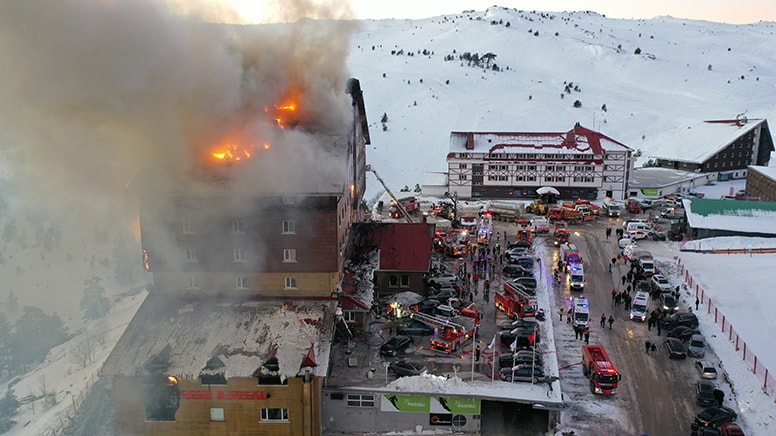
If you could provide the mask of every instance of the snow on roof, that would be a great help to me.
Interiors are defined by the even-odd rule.
[[[427,186],[447,186],[448,182],[448,173],[444,172],[425,172],[423,175],[421,184]]]
[[[703,121],[692,125],[688,125],[663,132],[645,141],[641,148],[651,151],[650,157],[660,159],[701,164],[738,138],[761,125],[766,120],[762,119],[749,119],[747,120],[731,120]]]
[[[702,179],[707,177],[706,174],[666,168],[654,167],[648,167],[644,168],[635,168],[628,185],[632,188],[651,188],[668,186],[694,179]]]
[[[546,154],[602,154],[608,151],[619,151],[630,150],[627,146],[598,132],[576,125],[573,129],[566,132],[537,132],[533,133],[515,132],[451,132],[449,153],[465,153],[469,152],[499,154],[539,151]],[[467,149],[467,143],[471,148]]]
[[[352,299],[361,305],[362,308],[371,308],[374,298],[374,284],[372,279],[374,275],[374,271],[379,266],[380,250],[375,248],[365,253],[360,252],[353,255],[346,266],[342,286],[343,295]]]
[[[772,234],[776,236],[776,228],[773,224],[776,219],[776,202],[725,200],[692,198],[683,200],[689,226],[693,228],[725,230],[739,232],[761,234]]]
[[[776,181],[776,167],[767,166],[749,166],[749,170],[750,169],[772,180]]]
[[[326,376],[333,331],[335,299],[242,300],[222,298],[183,299],[161,295],[150,295],[139,310],[107,360],[101,372],[103,376],[136,376],[149,374],[145,364],[161,355],[168,355],[165,373],[196,381],[209,360],[217,356],[225,365],[225,377],[251,377],[273,355],[278,358],[280,379],[297,376],[301,371],[301,366],[309,357],[311,348],[317,366],[310,368],[315,376]]]

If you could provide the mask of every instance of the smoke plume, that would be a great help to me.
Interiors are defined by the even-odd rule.
[[[270,181],[286,187],[299,177],[298,170],[314,164],[325,167],[330,160],[332,144],[326,138],[342,136],[351,109],[345,89],[348,76],[345,65],[354,18],[346,2],[302,0],[277,2],[272,10],[283,24],[246,25],[217,23],[222,18],[233,23],[237,13],[201,1],[121,0],[3,0],[0,6],[0,137],[3,207],[15,213],[25,210],[32,218],[80,226],[80,230],[105,228],[106,211],[116,212],[116,201],[124,201],[133,184],[141,180],[161,192],[176,186],[193,186],[214,170],[235,172],[234,183],[272,188]],[[225,164],[212,156],[227,144],[250,148],[251,159]],[[279,106],[294,103],[294,113],[278,121]]]

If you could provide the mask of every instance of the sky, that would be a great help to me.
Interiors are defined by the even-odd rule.
[[[639,2],[616,0],[590,0],[586,1],[570,0],[503,0],[499,1],[485,0],[425,0],[420,2],[411,0],[398,0],[387,2],[382,2],[371,0],[352,0],[351,5],[357,19],[402,19],[406,18],[419,19],[441,15],[458,13],[465,10],[484,10],[490,6],[496,5],[523,10],[549,11],[553,12],[589,10],[597,12],[611,18],[649,18],[668,15],[675,17],[738,24],[752,23],[762,21],[776,21],[776,4],[770,0],[752,0],[745,2],[733,2],[726,0],[655,0],[647,2]],[[249,21],[262,21],[266,10],[264,2],[255,0],[231,0],[237,10]]]

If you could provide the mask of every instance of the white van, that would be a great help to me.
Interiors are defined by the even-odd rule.
[[[573,299],[572,315],[572,319],[573,327],[578,330],[581,330],[589,326],[590,317],[588,299],[582,296]]]
[[[646,321],[649,308],[649,293],[643,291],[639,291],[636,295],[632,302],[631,309],[628,317],[632,320],[641,321]]]
[[[648,223],[644,222],[631,222],[629,223],[628,223],[625,229],[627,233],[628,232],[635,230],[640,230],[646,232],[648,232],[652,230]]]

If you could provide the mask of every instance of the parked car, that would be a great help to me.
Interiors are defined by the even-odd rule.
[[[716,398],[714,394],[714,390],[716,389],[716,385],[712,382],[703,380],[696,382],[695,386],[696,396],[696,404],[707,407],[716,405]]]
[[[676,338],[667,338],[663,343],[668,353],[669,359],[685,359],[687,355],[687,351],[685,346],[682,341]]]
[[[663,322],[664,329],[669,330],[675,327],[680,326],[685,326],[693,328],[697,328],[699,324],[697,318],[695,314],[691,312],[678,312],[667,316]]]
[[[656,274],[651,277],[651,281],[652,289],[657,290],[661,292],[669,292],[673,291],[673,288],[668,280],[661,274]]]
[[[541,354],[528,350],[521,350],[514,353],[503,354],[499,356],[499,368],[512,368],[513,366],[524,365],[531,365],[542,366],[543,362]]]
[[[412,309],[418,312],[429,314],[435,313],[436,309],[441,303],[440,301],[432,299],[426,299],[412,306]]]
[[[445,286],[451,287],[455,287],[458,283],[458,277],[454,274],[447,273],[443,273],[431,277],[427,279],[427,283],[431,286],[438,288]]]
[[[511,278],[532,276],[532,271],[523,267],[519,265],[505,265],[502,271],[505,276]]]
[[[423,375],[427,373],[427,367],[421,363],[417,362],[409,362],[405,360],[389,363],[389,370],[390,370],[399,377],[404,376],[412,376]]]
[[[415,321],[407,325],[397,327],[397,333],[400,335],[427,336],[433,334],[435,331],[435,329],[423,323]]]
[[[385,356],[396,356],[400,353],[405,351],[415,341],[410,337],[401,335],[393,337],[383,344],[380,349],[380,353]]]
[[[670,293],[660,293],[660,300],[662,307],[663,311],[671,313],[678,311],[678,300]]]
[[[511,256],[506,260],[510,264],[514,264],[522,266],[527,269],[532,269],[534,266],[534,259],[529,256]]]
[[[516,347],[532,346],[536,343],[540,342],[540,335],[538,329],[530,328],[519,328],[521,327],[510,330],[502,330],[499,336],[501,343],[508,346],[516,342]]]
[[[499,373],[502,380],[513,382],[517,381],[526,382],[532,382],[537,383],[543,379],[544,379],[544,371],[542,367],[529,365],[516,365],[518,366],[501,369]]]
[[[531,242],[526,240],[520,240],[511,243],[508,245],[508,249],[519,248],[531,248]]]
[[[744,432],[738,424],[732,423],[723,423],[721,426],[721,432],[722,436],[745,436]]]
[[[737,414],[733,409],[722,406],[717,407],[710,407],[705,409],[696,415],[695,419],[691,426],[691,428],[694,432],[701,428],[706,427],[720,426],[721,424],[733,422],[737,419]]]
[[[688,341],[693,335],[697,335],[700,333],[699,330],[684,326],[677,326],[667,332],[667,337],[671,338],[675,338],[679,339],[684,342]]]
[[[439,292],[429,295],[428,298],[433,300],[437,300],[441,302],[447,301],[449,299],[458,296],[458,292],[453,289],[449,288],[443,288]]]
[[[537,282],[535,277],[532,276],[528,277],[519,277],[511,281],[515,283],[519,284],[523,286],[527,289],[530,289],[535,290],[537,286]]]
[[[508,321],[500,324],[499,327],[502,329],[512,330],[516,328],[522,328],[531,329],[538,328],[538,325],[536,319],[531,317],[525,317],[523,318],[519,318],[513,321]]]
[[[717,371],[713,364],[709,362],[701,360],[696,361],[694,366],[698,371],[701,378],[708,379],[717,379]]]
[[[700,334],[695,334],[690,337],[688,344],[688,356],[693,357],[705,357],[705,338]]]

